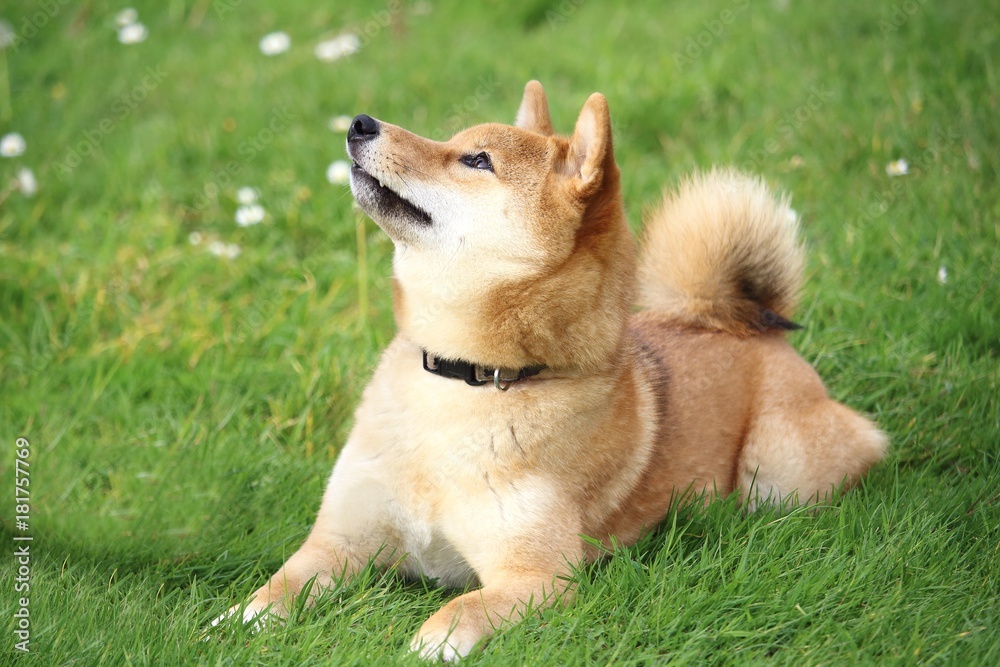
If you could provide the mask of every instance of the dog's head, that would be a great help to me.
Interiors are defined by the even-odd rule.
[[[609,111],[604,97],[595,93],[584,103],[571,138],[553,134],[545,93],[538,81],[527,84],[515,125],[483,124],[460,132],[445,143],[430,140],[362,114],[352,121],[346,146],[353,161],[350,186],[358,203],[395,242],[395,306],[397,323],[404,334],[435,355],[505,368],[545,365],[555,368],[593,367],[609,363],[632,302],[634,275],[633,243],[622,210],[618,172],[613,155]]]

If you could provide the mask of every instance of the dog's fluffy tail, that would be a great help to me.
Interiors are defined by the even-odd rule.
[[[798,328],[791,320],[798,298],[804,264],[803,251],[797,239],[797,222],[786,198],[775,197],[760,179],[732,170],[719,169],[696,175],[681,184],[678,191],[666,194],[661,205],[646,216],[644,245],[641,257],[640,301],[644,307],[668,312],[682,324],[700,329],[719,330],[742,336],[768,331]]]

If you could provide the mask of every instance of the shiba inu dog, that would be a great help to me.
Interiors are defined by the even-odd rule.
[[[513,126],[484,123],[438,143],[362,114],[352,121],[346,147],[353,161],[350,186],[357,201],[394,242],[394,315],[399,328],[364,393],[351,434],[333,470],[314,528],[301,548],[248,602],[229,611],[250,621],[265,613],[283,615],[308,582],[310,599],[371,562],[453,586],[480,586],[455,598],[423,623],[411,647],[428,658],[454,659],[465,655],[497,628],[571,591],[572,567],[599,554],[594,542],[628,544],[659,524],[678,495],[737,493],[751,510],[762,502],[801,503],[817,501],[859,480],[886,452],[887,440],[871,421],[829,398],[818,376],[787,342],[802,274],[802,253],[786,200],[773,196],[758,178],[723,169],[692,176],[648,215],[639,256],[625,218],[606,99],[598,93],[586,100],[570,138],[555,135],[542,86],[530,81]]]

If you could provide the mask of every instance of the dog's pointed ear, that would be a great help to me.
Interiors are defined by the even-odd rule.
[[[597,92],[588,98],[581,111],[571,138],[566,159],[566,172],[574,178],[579,196],[585,198],[597,191],[603,182],[607,164],[613,160],[612,131],[608,106],[605,97]]]
[[[516,115],[515,126],[550,137],[554,132],[551,122],[549,108],[546,95],[542,86],[536,79],[527,83],[521,104]]]

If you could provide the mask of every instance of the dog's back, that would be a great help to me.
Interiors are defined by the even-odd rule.
[[[759,179],[728,170],[717,170],[690,178],[647,216],[640,260],[640,301],[648,310],[633,316],[630,330],[638,348],[662,368],[660,434],[643,493],[661,496],[680,491],[729,493],[737,489],[752,509],[761,501],[802,502],[821,500],[842,485],[852,485],[885,454],[887,439],[870,421],[828,398],[819,376],[785,341],[786,332],[799,327],[792,320],[802,280],[803,258],[797,235],[797,221],[786,200],[773,196]]]

